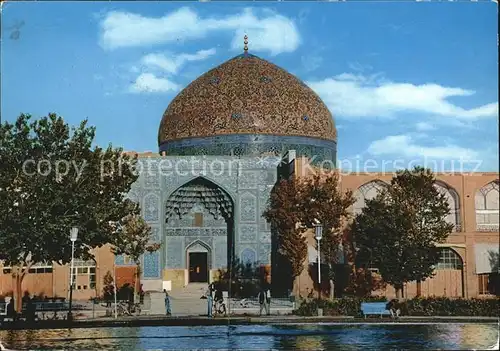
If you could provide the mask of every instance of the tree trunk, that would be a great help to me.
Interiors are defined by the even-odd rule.
[[[335,293],[334,295],[335,288],[334,281],[331,279],[329,280],[330,284],[330,298],[332,301],[335,297]]]
[[[421,281],[417,281],[417,283],[416,290],[417,288],[416,296],[419,297],[421,296]]]
[[[398,299],[402,298],[403,286],[401,285],[395,285],[396,297]]]
[[[300,297],[300,288],[298,276],[297,276],[293,278],[292,295],[296,297],[296,301],[299,295]]]
[[[25,268],[23,271],[23,268],[17,267],[18,268],[13,268],[13,275],[12,275],[14,283],[14,303],[15,309],[19,314],[22,310],[22,297],[23,299],[22,283],[27,272],[28,272],[29,268]]]
[[[134,303],[135,303],[137,299],[136,297],[138,296],[140,288],[140,276],[141,268],[140,261],[139,261],[137,262],[136,263],[136,271],[134,275],[134,285],[133,283],[134,291],[134,295],[133,293],[134,299]]]

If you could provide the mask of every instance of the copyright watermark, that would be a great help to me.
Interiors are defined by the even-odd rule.
[[[28,176],[54,176],[61,181],[68,177],[74,177],[77,181],[86,175],[95,176],[96,171],[101,182],[110,177],[122,176],[128,174],[153,177],[192,176],[209,176],[216,179],[223,176],[236,177],[241,175],[242,170],[263,169],[277,170],[281,167],[289,167],[288,162],[282,158],[277,156],[249,157],[236,158],[226,157],[221,158],[202,156],[181,156],[177,157],[163,157],[153,158],[149,157],[139,158],[135,164],[123,157],[116,160],[108,160],[101,162],[98,168],[94,166],[90,167],[85,161],[79,162],[75,161],[42,159],[38,160],[25,160],[22,166],[23,173]],[[412,169],[416,166],[422,166],[440,174],[474,174],[478,172],[483,164],[482,160],[459,159],[453,160],[439,160],[427,158],[410,159],[364,159],[360,157],[353,159],[340,159],[335,162],[331,160],[321,160],[317,155],[309,158],[297,158],[294,162],[301,162],[300,172],[299,176],[308,176],[316,174],[322,169],[336,170],[342,175],[356,175],[374,173],[392,175],[398,170]]]

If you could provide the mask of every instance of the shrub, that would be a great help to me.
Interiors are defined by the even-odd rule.
[[[408,311],[408,315],[417,316],[494,316],[492,317],[498,316],[500,298],[491,299],[451,299],[444,297],[431,297],[429,298],[415,298],[404,302]]]
[[[413,316],[486,316],[497,317],[500,306],[500,299],[452,299],[444,297],[434,297],[424,298],[419,297],[401,302],[402,315]],[[387,301],[386,297],[369,297],[365,298],[348,298],[336,299],[332,301],[328,300],[321,300],[303,301],[299,308],[293,314],[304,316],[309,316],[316,315],[318,308],[323,308],[323,314],[330,316],[361,316],[360,306],[362,302],[368,302]]]
[[[360,316],[361,312],[360,307],[362,302],[373,302],[386,301],[386,297],[374,297],[358,298],[354,297],[352,298],[344,298],[332,300],[321,300],[303,301],[299,308],[293,312],[295,314],[305,316],[316,315],[318,308],[323,308],[323,315],[336,316]]]
[[[103,297],[105,301],[111,301],[114,297],[114,282],[113,277],[110,271],[108,271],[105,275],[103,279]]]

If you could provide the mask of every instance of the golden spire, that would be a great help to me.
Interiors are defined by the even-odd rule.
[[[244,52],[247,53],[248,51],[248,37],[246,34],[244,37]]]

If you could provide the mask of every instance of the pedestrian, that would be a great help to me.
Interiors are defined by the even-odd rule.
[[[259,303],[260,307],[259,314],[261,317],[263,309],[266,313],[266,315],[269,315],[269,312],[267,302],[266,290],[262,288],[259,293],[258,296]]]
[[[400,304],[398,299],[393,299],[386,305],[386,309],[390,311],[392,319],[393,318],[399,318],[401,311]]]
[[[269,317],[270,313],[270,309],[271,297],[271,293],[269,288],[267,286],[266,292],[266,296],[265,303],[267,307],[267,314]]]
[[[207,299],[207,306],[208,312],[207,310],[207,315],[210,319],[212,316],[213,298],[213,286],[214,285],[210,284],[207,291],[206,295]]]
[[[139,294],[140,304],[144,304],[144,297],[145,293],[143,289],[143,284],[141,284],[140,287]]]
[[[12,321],[17,321],[18,314],[17,313],[15,309],[15,301],[13,297],[11,297],[10,300],[6,306],[6,309],[7,317],[12,319]]]
[[[166,289],[164,289],[165,297],[165,304],[166,314],[167,316],[171,316],[171,308],[170,297]]]

